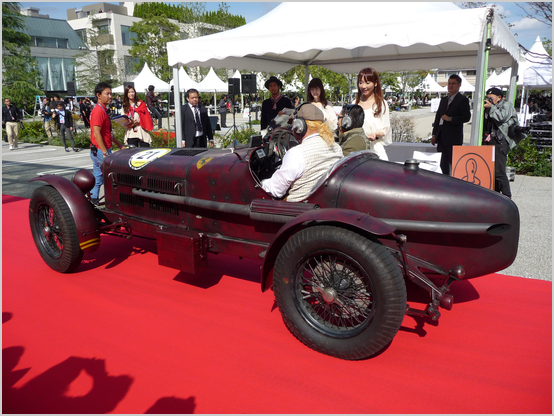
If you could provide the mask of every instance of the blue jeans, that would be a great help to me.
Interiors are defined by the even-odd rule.
[[[99,199],[99,194],[100,188],[103,183],[103,176],[102,172],[101,167],[104,157],[100,149],[98,147],[96,156],[91,152],[90,156],[93,163],[93,173],[95,180],[95,184],[91,192],[91,199]],[[107,149],[107,154],[112,154],[111,149]]]

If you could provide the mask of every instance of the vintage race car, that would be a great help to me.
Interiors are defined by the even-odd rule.
[[[52,174],[32,179],[48,183],[35,191],[30,202],[30,227],[39,253],[51,268],[62,273],[76,271],[84,254],[99,250],[102,234],[149,237],[157,241],[159,264],[190,273],[197,273],[208,267],[208,253],[221,253],[261,260],[261,291],[273,288],[276,301],[285,323],[295,336],[312,349],[343,359],[363,359],[378,353],[390,343],[400,327],[405,313],[436,319],[440,316],[439,307],[450,311],[454,300],[448,289],[454,281],[482,276],[508,267],[516,257],[519,234],[519,214],[516,205],[509,199],[495,192],[454,178],[420,169],[416,160],[409,160],[402,164],[378,160],[370,151],[354,153],[335,163],[305,202],[294,203],[274,199],[259,186],[262,179],[269,178],[278,167],[282,156],[294,140],[288,129],[277,128],[269,141],[254,137],[248,147],[225,149],[136,148],[119,151],[106,158],[103,164],[105,199],[104,205],[93,205],[88,195],[95,181],[90,171],[80,169],[70,181]],[[406,283],[418,285],[429,294],[429,303],[423,311],[407,305]]]

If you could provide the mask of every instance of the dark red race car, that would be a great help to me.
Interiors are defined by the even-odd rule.
[[[454,178],[420,169],[416,160],[400,164],[378,160],[371,152],[359,152],[344,158],[332,168],[305,202],[295,203],[272,199],[260,186],[260,181],[271,176],[292,138],[286,129],[277,129],[270,140],[251,139],[258,144],[236,149],[196,149],[140,148],[118,151],[103,162],[105,205],[94,206],[87,195],[94,183],[93,175],[84,169],[76,173],[72,181],[51,174],[32,179],[48,183],[34,192],[30,204],[30,226],[37,248],[45,262],[57,272],[70,272],[77,269],[84,254],[99,250],[101,234],[146,236],[157,240],[159,264],[194,274],[208,267],[208,253],[223,253],[261,260],[261,291],[273,288],[277,305],[289,330],[311,349],[343,359],[362,359],[377,353],[389,344],[399,329],[405,313],[439,319],[439,307],[450,310],[454,301],[448,289],[454,281],[482,276],[508,267],[516,256],[519,233],[519,212],[514,202],[495,192]],[[406,282],[413,282],[429,294],[429,303],[424,311],[407,306]]]

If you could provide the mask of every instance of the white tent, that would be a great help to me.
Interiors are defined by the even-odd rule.
[[[498,80],[498,76],[494,70],[491,75],[487,78],[485,85],[485,89],[487,90],[490,88],[494,86],[498,86],[499,85],[495,82]]]
[[[156,76],[150,69],[146,63],[145,64],[142,70],[133,81],[136,92],[143,92],[147,90],[149,85],[154,85],[155,91],[162,92],[166,92],[171,90],[169,84],[163,81]],[[112,89],[113,93],[124,93],[124,85],[122,85]]]
[[[447,88],[442,86],[436,82],[430,74],[427,74],[426,78],[424,80],[420,85],[421,90],[422,89],[426,92],[446,92]]]
[[[187,91],[188,89],[193,88],[198,90],[199,87],[197,82],[192,79],[186,72],[182,66],[178,71],[179,75],[179,88],[181,92]],[[174,85],[174,80],[172,79],[169,84],[172,86]]]
[[[228,84],[222,81],[216,74],[213,68],[211,68],[206,76],[198,85],[198,91],[203,92],[228,92]]]
[[[284,72],[297,65],[304,65],[306,75],[309,65],[319,65],[340,73],[356,73],[363,67],[371,66],[380,72],[384,71],[474,68],[478,69],[478,83],[483,72],[487,26],[490,26],[491,48],[488,52],[488,62],[492,67],[510,66],[518,55],[518,45],[505,23],[495,15],[493,9],[460,9],[453,3],[433,2],[391,3],[361,2],[355,3],[319,2],[316,8],[312,2],[284,2],[267,14],[251,23],[232,30],[198,38],[168,42],[168,62],[175,70],[184,65],[222,68],[227,67],[277,73]],[[282,31],[282,26],[276,23],[290,20],[292,16],[311,16],[293,30]],[[356,19],[352,16],[379,16],[369,24],[365,19]],[[479,115],[482,106],[481,99],[476,99]],[[422,21],[433,22],[428,25],[421,25]]]
[[[458,74],[462,80],[462,81],[459,92],[475,92],[475,87],[470,83],[466,80],[461,71]]]
[[[535,42],[529,51],[525,56],[527,63],[524,74],[523,84],[529,89],[552,89],[552,59],[545,50],[539,37],[538,36]]]

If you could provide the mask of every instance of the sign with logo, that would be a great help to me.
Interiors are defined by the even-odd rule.
[[[172,149],[150,149],[133,154],[129,160],[129,164],[130,168],[134,170],[138,170],[143,168],[147,165],[165,155],[169,153]]]
[[[488,189],[494,190],[495,178],[494,176],[495,150],[494,146],[453,146],[452,171],[452,176],[470,183],[482,186]]]

